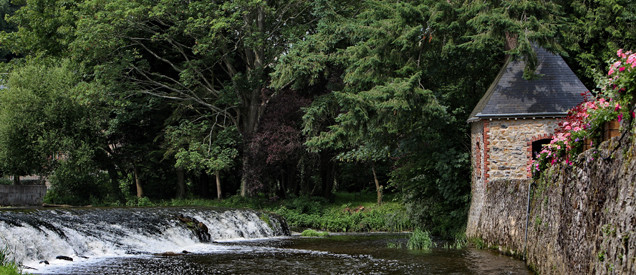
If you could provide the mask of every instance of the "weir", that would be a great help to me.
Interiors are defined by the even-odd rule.
[[[286,222],[277,215],[250,210],[206,208],[188,207],[190,208],[172,207],[168,208],[95,208],[38,210],[0,210],[0,249],[8,251],[8,257],[27,266],[38,266],[44,261],[51,262],[59,256],[69,257],[77,260],[101,257],[150,254],[170,252],[180,252],[188,248],[204,243],[208,240],[201,237],[201,230],[206,229],[211,241],[259,238],[290,235]]]

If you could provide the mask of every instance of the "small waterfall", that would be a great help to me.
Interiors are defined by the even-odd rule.
[[[77,259],[95,257],[161,253],[168,251],[181,251],[186,247],[191,247],[202,243],[196,231],[200,228],[207,229],[210,238],[214,241],[246,238],[262,238],[289,235],[289,230],[284,220],[277,215],[249,210],[188,207],[182,208],[107,208],[36,210],[0,210],[0,249],[6,248],[12,253],[11,257],[27,266],[37,265],[41,261],[50,261],[58,256],[66,256]],[[191,220],[197,222],[184,222],[184,216]]]

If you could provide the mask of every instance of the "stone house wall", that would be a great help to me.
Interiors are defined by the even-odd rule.
[[[532,177],[528,168],[532,158],[532,142],[543,139],[550,138],[558,126],[559,119],[551,118],[546,119],[527,119],[493,120],[488,123],[488,127],[483,127],[487,132],[488,160],[487,169],[487,180],[506,179],[526,179]]]
[[[475,230],[473,221],[479,219],[484,203],[484,197],[489,182],[497,180],[523,180],[531,178],[529,167],[532,160],[532,143],[538,140],[550,138],[558,126],[560,119],[556,118],[543,118],[539,119],[516,119],[482,120],[471,123],[471,163],[472,167],[471,186],[471,204],[469,214],[469,219],[467,231]]]

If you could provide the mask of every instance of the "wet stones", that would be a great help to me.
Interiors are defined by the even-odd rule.
[[[64,256],[60,255],[55,258],[57,259],[69,261],[73,261],[73,258],[66,256]]]
[[[194,218],[180,214],[177,217],[181,224],[185,225],[186,227],[187,228],[193,232],[201,242],[206,242],[206,243],[211,241],[211,236],[208,231],[208,227],[202,222],[201,222]]]

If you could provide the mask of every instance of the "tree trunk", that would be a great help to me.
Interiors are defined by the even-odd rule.
[[[245,106],[241,123],[241,131],[244,139],[243,144],[241,187],[241,196],[243,197],[247,196],[247,191],[248,187],[248,182],[254,173],[251,164],[251,157],[253,153],[250,148],[251,139],[258,128],[260,118],[267,103],[261,97],[261,88],[251,90],[246,99]]]
[[[13,180],[13,184],[16,185],[20,185],[20,176],[18,175],[14,175]]]
[[[209,188],[212,179],[209,174],[205,173],[202,173],[199,177],[199,178],[197,186],[198,191],[198,195],[203,198],[210,198],[211,196]]]
[[[133,168],[134,177],[136,188],[137,197],[140,198],[144,197],[143,196],[143,190],[139,177],[138,169],[136,165],[134,165]]]
[[[250,172],[249,163],[249,158],[248,154],[247,149],[248,146],[243,146],[246,148],[243,153],[242,160],[242,171],[240,189],[240,196],[242,197],[246,197],[247,191],[247,184],[249,176],[248,176]]]
[[[176,169],[177,175],[177,198],[181,199],[184,197],[185,193],[185,176],[184,169],[180,167]]]
[[[107,162],[107,171],[110,179],[110,183],[113,195],[114,193],[115,195],[117,200],[121,202],[125,202],[125,198],[121,189],[119,185],[119,177],[118,173],[117,168],[112,162]]]
[[[332,193],[333,186],[335,175],[335,165],[331,158],[331,153],[321,153],[320,160],[320,170],[322,185],[322,196],[326,198],[331,198],[333,194]]]
[[[376,188],[377,196],[377,204],[380,205],[382,204],[382,189],[383,187],[379,184],[379,180],[378,180],[374,164],[372,164],[372,171]]]
[[[220,200],[222,199],[221,180],[220,182],[220,171],[215,171],[216,183],[217,195],[217,199]]]

